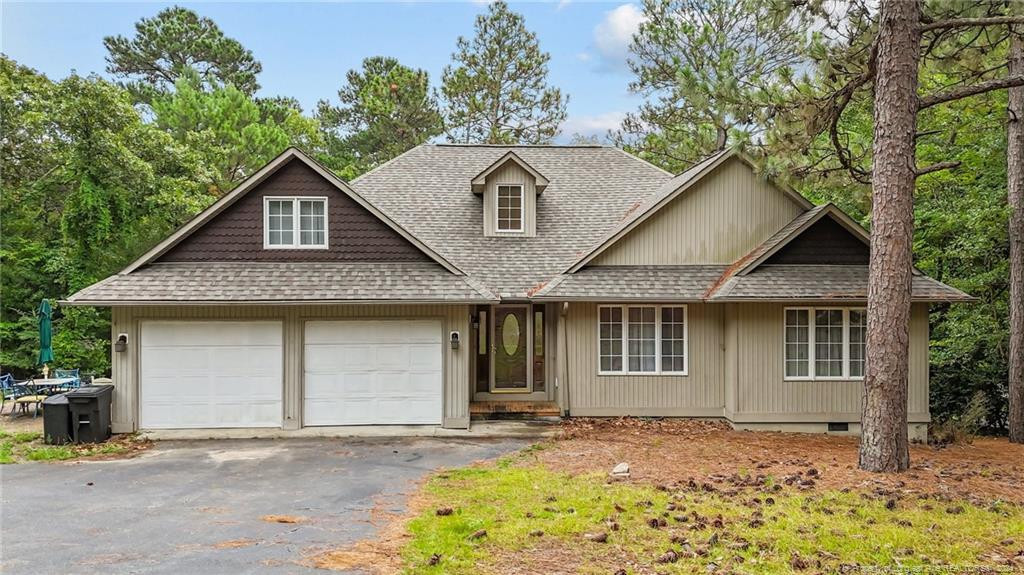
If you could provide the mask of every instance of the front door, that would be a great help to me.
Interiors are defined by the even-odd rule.
[[[495,306],[492,322],[491,354],[493,367],[492,392],[500,393],[519,392],[530,392],[529,352],[530,346],[529,338],[528,313],[529,307],[524,305]]]

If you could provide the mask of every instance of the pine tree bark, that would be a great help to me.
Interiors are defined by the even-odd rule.
[[[1009,312],[1010,322],[1009,365],[1009,434],[1011,442],[1024,443],[1024,87],[1009,88],[1008,121],[1007,164],[1009,217],[1010,269]],[[1009,63],[1009,76],[1021,75],[1024,71],[1024,26],[1011,24],[1011,43]],[[1022,11],[1019,5],[1015,9],[1011,3],[1011,10]]]
[[[909,325],[911,306],[913,199],[915,180],[915,136],[918,105],[918,65],[920,50],[920,4],[915,0],[881,0],[878,37],[877,68],[874,86],[874,128],[872,182],[872,221],[867,314],[866,368],[862,409],[862,431],[859,462],[860,469],[878,472],[898,472],[909,468],[907,412],[909,357]]]

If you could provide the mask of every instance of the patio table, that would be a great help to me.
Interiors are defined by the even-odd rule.
[[[62,387],[76,380],[73,378],[50,378],[48,379],[31,379],[24,383],[25,386],[31,390],[33,394],[48,395],[52,389]]]

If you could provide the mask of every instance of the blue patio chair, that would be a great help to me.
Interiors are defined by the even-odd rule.
[[[68,378],[72,378],[74,380],[64,385],[58,390],[54,390],[59,392],[68,391],[75,389],[81,386],[81,379],[79,374],[80,370],[76,368],[77,369],[57,369],[52,373],[51,377],[55,379]]]
[[[4,374],[0,379],[0,409],[0,413],[2,413],[3,405],[7,400],[11,400],[13,406],[21,405],[23,413],[27,411],[28,406],[34,404],[35,408],[34,417],[38,414],[40,404],[47,396],[36,394],[22,382],[16,382],[11,374]],[[12,416],[16,407],[12,407]]]
[[[14,400],[23,395],[24,390],[18,386],[11,374],[0,375],[0,414],[2,414],[5,405],[8,400],[12,401],[12,406]]]

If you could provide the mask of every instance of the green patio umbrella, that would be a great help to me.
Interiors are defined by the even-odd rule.
[[[52,310],[48,301],[43,299],[38,309],[38,313],[40,345],[38,364],[43,365],[54,360],[52,345]]]

